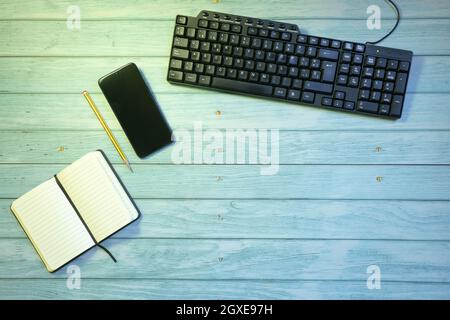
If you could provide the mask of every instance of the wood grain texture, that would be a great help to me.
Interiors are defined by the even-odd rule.
[[[264,2],[256,0],[248,0],[244,2],[237,0],[199,0],[195,1],[155,0],[150,1],[142,0],[133,1],[133,5],[125,6],[113,0],[102,1],[101,5],[88,0],[81,0],[76,2],[82,11],[83,19],[109,19],[114,20],[157,19],[171,19],[178,14],[187,14],[196,15],[201,10],[211,10],[232,13],[236,12],[253,17],[268,18],[278,18],[284,20],[294,17],[304,19],[318,18],[367,19],[366,10],[368,6],[374,4],[379,6],[385,16],[391,19],[395,16],[390,8],[381,0],[349,1],[336,0],[310,1],[303,1],[300,6],[297,0],[285,0],[281,6],[278,0],[265,0]],[[0,3],[0,19],[67,19],[67,8],[74,3],[69,0],[53,1],[38,0],[31,2],[24,0],[19,1],[5,0]],[[450,11],[447,0],[422,1],[418,0],[396,0],[402,11],[403,18],[427,18],[450,17]],[[270,9],[277,7],[276,12]]]
[[[280,102],[269,102],[265,100],[236,95],[210,92],[198,89],[189,94],[159,93],[157,98],[161,108],[173,129],[193,130],[195,122],[201,121],[203,128],[270,128],[282,130],[332,130],[336,132],[347,131],[373,131],[386,130],[393,132],[404,130],[450,130],[450,113],[447,105],[442,101],[450,101],[450,94],[409,94],[406,99],[405,111],[401,119],[392,121],[359,115],[347,114],[343,117],[342,112]],[[11,130],[33,132],[37,130],[51,131],[56,130],[99,130],[101,127],[80,93],[68,94],[0,94],[0,121],[2,130]],[[109,125],[113,129],[121,131],[120,126],[106,100],[102,94],[93,94],[92,96]],[[124,136],[121,132],[117,132],[118,139]]]
[[[93,248],[73,262],[81,268],[84,278],[103,278],[107,279],[122,278],[183,279],[263,279],[286,280],[356,280],[365,281],[367,277],[366,268],[371,265],[378,265],[382,272],[383,281],[447,282],[450,275],[450,243],[446,241],[419,241],[341,240],[310,240],[222,239],[218,240],[206,239],[110,239],[102,242],[114,255],[119,263],[113,263],[105,252],[98,248]],[[52,274],[47,272],[27,239],[0,239],[3,254],[9,258],[1,263],[0,278],[67,278],[66,270],[62,269]]]
[[[421,202],[415,201],[329,200],[161,200],[139,199],[135,201],[142,214],[142,218],[113,237],[118,239],[141,238],[238,239],[346,239],[361,240],[365,239],[420,240],[450,240],[450,206],[448,201],[431,201]],[[12,199],[2,199],[0,203],[0,238],[25,238],[25,235],[9,209]]]
[[[0,56],[109,56],[127,56],[138,57],[169,56],[174,25],[174,18],[170,21],[83,21],[81,30],[72,30],[67,28],[66,21],[0,21],[0,27],[6,36],[0,39]],[[401,22],[394,37],[386,39],[383,45],[390,47],[397,47],[413,51],[415,55],[439,55],[450,54],[450,25],[446,19],[409,19]],[[390,30],[395,22],[389,21],[383,23],[380,30],[369,30],[366,26],[366,20],[284,20],[299,25],[302,33],[363,43],[371,39],[376,41]],[[52,37],[44,36],[50,32]],[[99,30],[104,30],[100,37]]]
[[[309,107],[171,85],[165,81],[173,22],[176,14],[196,15],[201,8],[296,23],[304,33],[364,42],[382,36],[394,23],[394,13],[384,0],[359,1],[341,0],[307,1],[289,0],[244,1],[232,0],[212,1],[136,0],[126,5],[116,1],[3,0],[0,6],[0,297],[34,299],[86,299],[90,298],[175,299],[262,299],[345,299],[450,299],[450,257],[450,110],[448,104],[450,100],[450,6],[447,0],[397,0],[402,16],[399,29],[381,45],[409,49],[415,53],[403,117],[398,122],[326,111]],[[47,273],[9,210],[12,200],[49,177],[87,152],[99,148],[106,151],[143,213],[143,218],[104,243],[120,261],[114,265],[100,249],[94,249],[74,262],[82,271],[82,290],[69,290],[66,286],[66,268],[55,274]],[[201,121],[204,128],[271,128],[280,130],[280,167],[277,176],[261,176],[260,165],[172,165],[170,148],[144,160],[137,159],[99,89],[97,83],[99,77],[133,60],[145,74],[169,122],[174,129],[192,130],[195,121]],[[135,174],[131,174],[122,164],[80,93],[85,89],[89,90],[133,163]],[[381,290],[366,289],[367,267],[374,263],[381,268]],[[368,5],[378,5],[381,9],[381,30],[367,30]],[[68,7],[77,4],[81,11],[81,29],[72,31],[67,28]]]
[[[280,155],[279,164],[408,164],[437,164],[441,165],[450,164],[450,150],[447,145],[450,140],[450,131],[439,131],[411,132],[407,131],[395,132],[366,131],[362,132],[296,131],[280,131],[278,151]],[[0,143],[3,147],[0,151],[0,163],[28,163],[32,164],[49,163],[70,164],[69,159],[75,159],[81,154],[100,148],[111,156],[110,161],[120,165],[122,161],[102,129],[95,131],[10,131],[0,132]],[[115,135],[132,164],[173,164],[173,156],[177,154],[174,147],[164,149],[147,159],[140,159],[135,153],[122,131],[116,130]],[[221,147],[213,149],[225,159],[229,153],[233,154],[235,150],[227,149],[224,141]],[[212,143],[208,140],[204,140],[201,150],[205,154],[211,154],[209,148]],[[268,149],[269,154],[277,152],[277,146],[272,149],[270,143]],[[252,148],[247,144],[244,151],[248,155]],[[258,133],[265,129],[241,131]],[[220,132],[224,138],[227,130],[221,130]],[[188,146],[193,150],[195,144],[191,142]],[[181,131],[175,131],[175,136],[181,135]],[[194,164],[194,158],[191,153],[190,161]],[[192,138],[195,132],[191,130],[189,134]],[[184,145],[181,140],[178,145]]]
[[[117,279],[106,281],[102,279],[82,279],[80,289],[68,289],[66,279],[0,279],[0,295],[6,299],[206,299],[216,299],[220,300],[239,299],[282,299],[449,299],[450,283],[397,282],[383,281],[380,290],[368,290],[365,281],[343,281],[293,280],[280,281],[268,280],[242,280],[236,281],[216,280],[212,281],[190,280],[159,280],[137,279]]]
[[[123,165],[115,165],[116,169],[133,197],[138,198],[186,198],[269,199],[375,199],[416,200],[450,200],[450,166],[440,166],[350,165],[280,165],[277,175],[261,175],[261,165],[134,165],[134,174]],[[64,165],[30,165],[0,165],[0,193],[3,198],[13,198],[19,196],[61,170]]]

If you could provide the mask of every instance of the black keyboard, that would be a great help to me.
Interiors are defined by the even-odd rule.
[[[260,96],[302,104],[306,104],[351,112],[375,115],[394,119],[401,117],[412,57],[411,51],[383,47],[306,35],[301,33],[297,25],[215,12],[201,11],[197,17],[177,16],[172,45],[167,80],[174,83]]]

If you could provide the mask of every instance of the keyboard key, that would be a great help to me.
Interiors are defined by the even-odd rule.
[[[346,99],[345,98],[345,92],[339,91],[335,91],[334,96],[334,98],[342,100]]]
[[[233,24],[231,27],[231,32],[238,33],[240,33],[242,28],[241,29],[241,25]]]
[[[260,74],[260,82],[264,84],[265,84],[269,83],[269,79],[270,79],[269,75],[265,73],[261,73],[263,74]]]
[[[217,30],[219,29],[219,23],[216,21],[211,21],[209,24],[209,28]]]
[[[406,72],[409,70],[410,63],[408,62],[402,61],[401,63],[400,61],[399,67],[399,71]]]
[[[320,42],[320,46],[324,47],[328,47],[330,45],[330,41],[327,39],[321,39]]]
[[[193,62],[187,61],[186,61],[184,65],[184,70],[187,71],[193,71],[193,66],[194,66]]]
[[[202,19],[201,18],[198,22],[198,26],[203,28],[207,28],[208,26],[208,20]]]
[[[176,19],[176,23],[179,24],[183,24],[184,26],[187,22],[187,18],[186,16],[182,16],[178,15]]]
[[[373,113],[378,113],[378,109],[379,107],[378,103],[365,101],[358,101],[357,106],[357,110],[362,112]]]
[[[337,83],[341,85],[346,85],[347,83],[347,76],[345,75],[339,75],[337,79]]]
[[[197,74],[193,73],[187,73],[186,72],[184,81],[188,83],[196,83],[197,81]]]
[[[323,97],[322,100],[322,105],[325,106],[331,106],[332,104],[332,99],[329,97]]]
[[[376,63],[376,67],[381,68],[386,68],[387,64],[387,60],[384,58],[378,58]]]
[[[272,83],[270,84],[276,86],[280,85],[281,81],[281,77],[279,76],[272,76],[271,79],[270,83]]]
[[[387,93],[383,93],[381,96],[381,102],[386,104],[390,104],[391,103],[391,99],[392,95]]]
[[[334,82],[336,72],[337,64],[336,62],[324,61],[323,61],[321,66],[322,74],[322,81],[327,82]]]
[[[271,31],[270,34],[270,38],[275,39],[279,39],[280,37],[280,33],[276,31]]]
[[[201,85],[209,86],[211,79],[211,77],[209,76],[204,75],[200,75],[199,78],[198,83]]]
[[[370,96],[370,91],[368,90],[360,90],[359,93],[359,99],[364,100],[369,100]]]
[[[342,55],[342,62],[346,62],[350,63],[352,58],[352,57],[351,53],[347,52],[344,52]]]
[[[395,85],[394,93],[399,94],[404,94],[406,90],[407,73],[399,73],[396,78]]]
[[[292,82],[291,78],[287,77],[283,77],[282,80],[281,85],[284,87],[291,87]]]
[[[319,39],[316,37],[309,37],[309,44],[314,45],[318,45],[319,43]]]
[[[226,73],[227,78],[234,79],[237,77],[237,70],[235,69],[228,68],[227,71],[227,75]]]
[[[304,90],[312,91],[316,92],[325,93],[332,93],[333,89],[333,85],[319,82],[309,81],[305,81],[304,84]]]
[[[303,102],[312,103],[314,102],[315,94],[311,92],[303,92],[302,94],[301,101]]]
[[[277,87],[274,90],[274,96],[278,98],[285,98],[286,96],[287,90],[285,88]]]
[[[372,83],[372,89],[377,90],[382,90],[383,84],[383,82],[379,80],[374,80]]]
[[[359,54],[355,54],[353,57],[353,64],[358,64],[358,65],[362,64],[363,59],[363,55]]]
[[[388,92],[393,92],[394,88],[394,83],[392,82],[385,82],[383,87],[383,91]]]
[[[399,95],[395,95],[392,100],[390,115],[396,117],[400,117],[402,112],[403,98],[403,96]]]
[[[342,74],[349,74],[350,70],[350,65],[348,64],[341,64],[340,67],[339,73]]]
[[[332,61],[337,61],[339,56],[339,51],[328,49],[319,49],[319,52],[318,57],[323,59],[334,60]]]
[[[381,92],[377,91],[372,91],[370,96],[370,100],[373,101],[380,101],[381,96]]]
[[[250,72],[249,75],[249,81],[256,82],[259,80],[259,73],[255,72]]]
[[[390,70],[395,70],[393,71],[397,70],[398,66],[398,61],[396,60],[388,60],[387,69]]]
[[[266,29],[259,29],[259,33],[258,31],[260,37],[268,37],[269,35],[269,31]]]
[[[307,43],[307,36],[303,35],[299,35],[297,38],[297,42],[300,43]]]
[[[272,94],[272,87],[267,85],[263,85],[252,83],[240,81],[221,78],[214,77],[212,81],[211,86],[219,89],[228,90],[258,95],[271,96]]]
[[[355,51],[357,52],[361,52],[361,53],[365,51],[365,45],[361,44],[356,44],[355,47]]]
[[[354,110],[355,105],[354,102],[349,101],[345,101],[344,104],[344,109],[350,110]]]
[[[338,49],[341,47],[341,41],[336,40],[332,40],[331,45],[331,47]]]
[[[281,39],[286,41],[290,41],[291,39],[291,34],[287,32],[283,32],[281,35]]]
[[[188,59],[189,57],[189,51],[187,50],[174,48],[172,51],[172,57],[182,59]]]
[[[247,80],[248,76],[248,71],[242,70],[241,69],[238,73],[238,79],[241,80]]]
[[[357,77],[350,77],[348,83],[349,86],[352,87],[358,87],[359,83],[359,78]]]
[[[227,32],[231,30],[231,25],[228,23],[222,23],[220,27],[221,30],[223,31],[227,31]]]
[[[335,99],[334,101],[333,99],[333,107],[338,108],[342,108],[343,106],[343,102],[344,101]]]
[[[169,70],[168,77],[170,80],[177,81],[182,81],[183,79],[183,72],[179,71]]]
[[[298,90],[289,90],[287,95],[287,99],[292,100],[296,100],[297,102],[300,98],[300,91]]]
[[[247,30],[247,34],[249,35],[253,35],[251,36],[257,35],[258,32],[256,28],[254,27],[249,27]]]
[[[396,77],[396,72],[394,71],[387,71],[386,74],[386,80],[393,81],[395,81]]]
[[[175,31],[175,35],[180,36],[184,36],[185,32],[185,27],[180,26],[176,26]]]
[[[372,56],[368,56],[366,57],[365,66],[375,66],[376,62],[376,58]]]
[[[344,46],[343,49],[346,50],[352,51],[353,49],[353,43],[348,42],[344,42]]]
[[[389,105],[381,104],[379,109],[379,113],[383,115],[388,115],[389,113],[390,107]]]
[[[191,38],[191,39],[196,37],[196,29],[194,28],[187,28],[186,36],[189,38]]]
[[[181,69],[182,67],[182,61],[180,60],[175,59],[171,59],[170,64],[170,68],[175,69]]]
[[[294,79],[292,83],[292,88],[297,89],[301,89],[302,87],[303,81],[299,79]]]

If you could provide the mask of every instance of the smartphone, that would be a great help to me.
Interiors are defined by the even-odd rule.
[[[137,155],[141,158],[145,157],[165,146],[169,145],[172,141],[172,132],[152,93],[137,66],[133,62],[126,65],[108,74],[99,79],[98,83],[109,104]]]

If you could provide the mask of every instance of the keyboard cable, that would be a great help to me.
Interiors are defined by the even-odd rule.
[[[385,2],[391,5],[394,9],[396,13],[396,22],[393,28],[384,36],[380,39],[376,41],[367,41],[366,44],[370,44],[374,45],[382,41],[388,37],[394,32],[398,25],[400,21],[400,12],[396,4],[391,0],[385,0]]]

